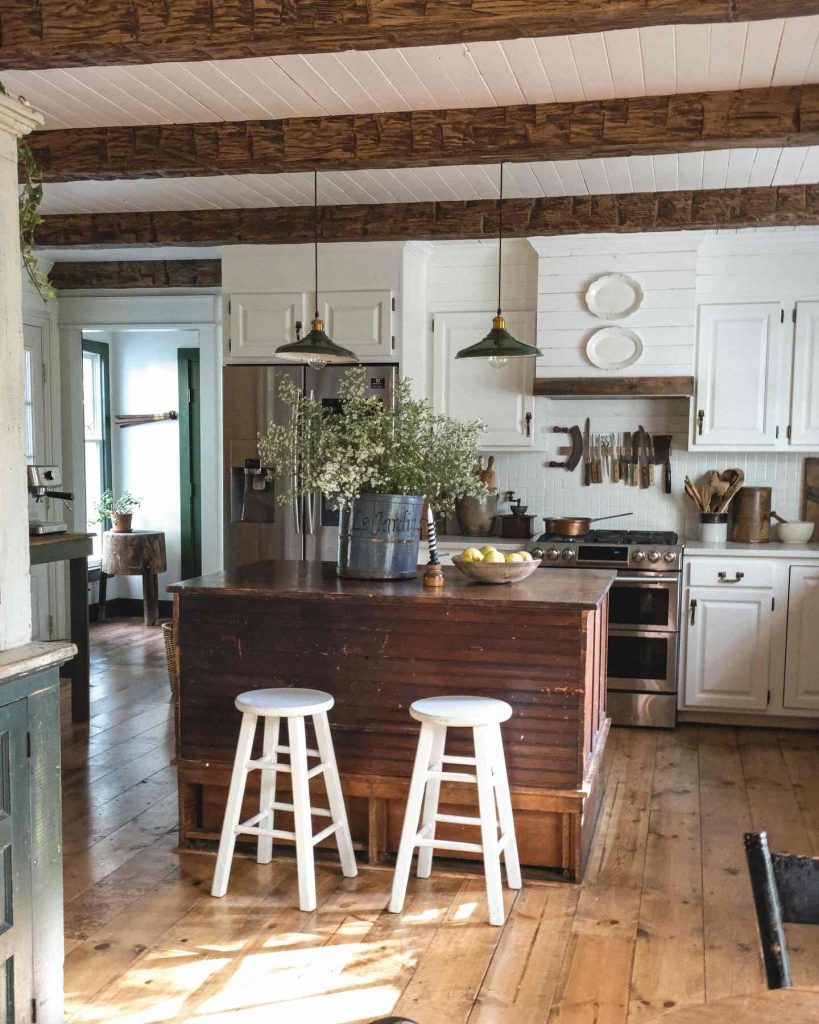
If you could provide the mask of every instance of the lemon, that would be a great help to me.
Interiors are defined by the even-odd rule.
[[[486,545],[482,547],[481,546],[480,551],[482,555],[486,556],[488,553],[496,551],[494,547],[490,545]]]
[[[505,555],[505,561],[509,563],[518,563],[524,561],[520,553],[516,552],[510,552]]]
[[[531,554],[527,551],[521,550],[516,553],[520,558],[520,560],[525,561],[532,561],[533,559]]]
[[[503,563],[505,560],[504,555],[500,552],[494,549],[490,549],[490,551],[484,555],[484,561],[488,563]]]
[[[472,547],[468,547],[461,553],[460,557],[463,561],[470,562],[480,562],[484,560],[484,556],[479,549]]]

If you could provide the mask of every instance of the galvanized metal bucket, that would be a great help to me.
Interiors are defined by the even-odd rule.
[[[417,573],[422,514],[424,501],[423,496],[367,493],[355,500],[351,508],[342,510],[340,516],[337,572],[340,576],[361,579],[398,579],[415,577]]]

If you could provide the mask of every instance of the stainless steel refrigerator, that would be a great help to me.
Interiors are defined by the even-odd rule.
[[[331,366],[318,369],[300,366],[232,365],[224,368],[223,395],[225,565],[228,569],[268,559],[335,560],[337,556],[338,512],[331,508],[324,497],[317,493],[282,506],[277,499],[287,482],[269,479],[259,461],[256,435],[265,431],[270,423],[287,423],[291,410],[279,398],[279,385],[282,377],[289,377],[307,394],[319,400],[336,414],[342,414],[338,393],[340,379],[349,366]],[[393,364],[366,365],[368,393],[378,395],[389,406],[394,400],[398,366]]]

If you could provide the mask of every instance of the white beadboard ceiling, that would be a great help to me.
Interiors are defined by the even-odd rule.
[[[23,95],[45,113],[49,129],[274,118],[452,107],[491,106],[538,102],[590,100],[694,91],[791,85],[819,81],[819,14],[807,17],[744,23],[663,26],[557,37],[425,47],[183,63],[4,72],[1,78],[9,91]]]
[[[534,197],[819,183],[819,146],[808,147],[718,150],[706,152],[514,164],[506,166],[504,189],[506,197]],[[313,204],[313,177],[308,173],[78,182],[45,184],[41,211],[45,214],[66,214],[292,206]],[[493,166],[465,166],[321,173],[319,180],[319,201],[321,205],[487,199],[498,198],[498,168]]]

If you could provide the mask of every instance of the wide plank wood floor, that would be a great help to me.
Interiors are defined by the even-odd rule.
[[[330,863],[318,865],[318,910],[311,915],[298,912],[295,863],[284,858],[262,868],[249,859],[237,859],[227,898],[209,898],[212,855],[175,852],[176,798],[172,755],[173,725],[161,634],[132,619],[92,628],[92,718],[86,727],[71,724],[66,693],[63,724],[66,970],[66,1020],[80,1024],[212,1024],[253,1022],[351,1024],[395,1012],[425,1024],[637,1024],[674,1006],[762,989],[763,981],[742,843],[743,830],[765,828],[775,849],[819,855],[819,747],[816,733],[686,726],[673,732],[613,729],[607,758],[608,792],[589,870],[583,885],[527,881],[520,894],[507,894],[510,916],[504,929],[487,926],[482,877],[442,872],[425,881],[413,879],[403,915],[387,914],[391,872],[365,868],[349,881]],[[819,987],[819,927],[791,928],[793,971],[798,984]]]

